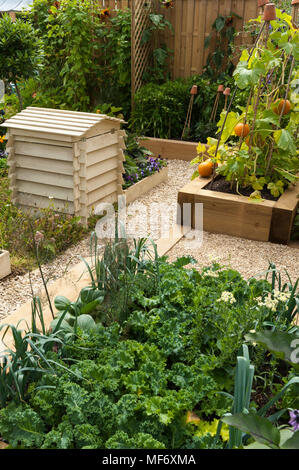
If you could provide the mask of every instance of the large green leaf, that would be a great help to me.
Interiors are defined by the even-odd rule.
[[[296,154],[296,145],[293,137],[288,130],[284,129],[282,129],[275,132],[274,133],[274,138],[276,142],[278,147],[284,150],[288,151],[292,154]]]
[[[249,341],[261,344],[278,357],[292,364],[294,367],[299,369],[299,354],[296,354],[296,351],[299,347],[299,337],[294,334],[291,334],[287,332],[275,331],[269,331],[265,330],[267,331],[253,333],[249,333],[245,335],[245,339]]]
[[[71,304],[71,302],[66,297],[62,296],[57,296],[54,301],[54,304],[57,310],[62,311],[67,310]]]
[[[83,330],[84,331],[90,331],[96,329],[96,324],[94,320],[90,315],[82,314],[83,315],[79,315],[77,319],[77,326]]]
[[[283,449],[299,449],[299,431],[297,431],[288,439],[281,445],[282,450]]]
[[[280,438],[280,434],[277,428],[272,425],[270,421],[257,415],[256,413],[239,413],[237,414],[223,417],[222,421],[231,426],[235,427],[243,432],[251,435],[257,441],[262,444],[267,445],[271,448],[279,448]]]

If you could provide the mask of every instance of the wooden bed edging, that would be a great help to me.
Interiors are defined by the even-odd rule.
[[[212,178],[197,178],[182,188],[178,194],[178,202],[183,211],[183,204],[190,203],[192,208],[191,215],[191,224],[194,229],[195,224],[194,213],[194,203],[203,203],[203,230],[210,232],[219,233],[260,241],[268,241],[287,245],[290,241],[291,231],[299,200],[297,196],[299,192],[299,182],[294,186],[286,190],[280,198],[276,201],[263,200],[262,202],[252,201],[247,197],[203,189],[209,182]]]
[[[124,191],[123,195],[126,197],[126,204],[129,204],[159,184],[168,180],[168,167],[163,167],[160,171],[148,176],[140,181],[136,183]]]
[[[140,145],[146,148],[152,152],[155,157],[161,156],[161,158],[170,159],[174,159],[181,160],[190,161],[198,155],[196,149],[199,143],[195,142],[192,142],[176,140],[164,139],[149,137],[143,137],[139,139]]]

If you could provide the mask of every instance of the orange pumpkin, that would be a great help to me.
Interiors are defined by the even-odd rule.
[[[283,115],[287,114],[289,113],[291,108],[291,104],[289,100],[279,99],[275,101],[274,105],[273,110],[276,114],[280,115],[283,107],[284,105]]]
[[[236,135],[240,137],[245,137],[249,134],[250,130],[249,124],[239,123],[235,126],[234,130],[235,134]]]
[[[213,162],[209,159],[207,159],[199,164],[198,167],[198,172],[201,177],[208,177],[212,175],[213,169]]]

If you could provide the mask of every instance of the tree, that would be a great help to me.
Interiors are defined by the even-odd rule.
[[[14,23],[8,14],[4,14],[0,21],[0,70],[1,78],[14,85],[17,93],[20,105],[20,109],[24,109],[21,95],[18,86],[18,81],[27,79],[33,76],[41,66],[43,53],[42,48],[42,43],[34,29],[29,23],[25,22],[21,19],[17,19]]]

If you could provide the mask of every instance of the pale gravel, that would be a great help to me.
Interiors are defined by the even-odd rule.
[[[204,265],[209,265],[214,261],[237,270],[246,278],[254,276],[264,275],[271,260],[282,273],[284,281],[286,279],[285,268],[293,280],[299,276],[299,249],[286,246],[243,239],[226,235],[203,232],[203,243],[201,247],[191,247],[187,240],[183,239],[168,252],[169,261],[175,260],[179,256],[190,254],[197,260],[196,268],[201,269]],[[162,236],[164,227],[167,223],[171,226],[176,220],[177,193],[183,186],[189,182],[193,171],[188,162],[177,160],[170,160],[168,166],[168,181],[159,185],[129,205],[126,229],[128,234],[134,237],[141,236],[149,236],[156,240]],[[4,318],[32,298],[29,275],[10,276],[0,281],[0,319]],[[88,257],[90,253],[89,246],[89,236],[79,243],[70,248],[52,262],[43,266],[43,271],[49,283],[61,277],[71,267],[79,262],[79,256]],[[35,270],[31,274],[31,281],[35,294],[42,286],[39,270]],[[160,207],[162,214],[168,209],[169,219],[157,216],[152,210]]]

